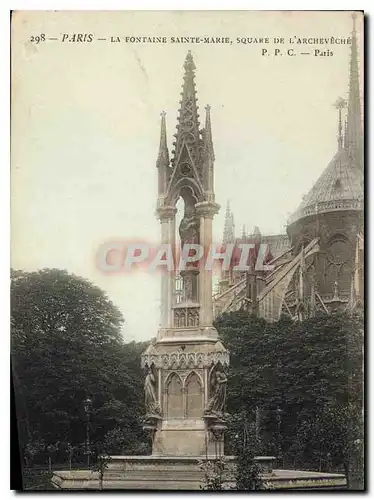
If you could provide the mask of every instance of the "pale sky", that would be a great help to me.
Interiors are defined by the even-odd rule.
[[[29,271],[46,267],[62,268],[89,279],[103,289],[122,312],[126,321],[123,332],[125,341],[150,339],[156,335],[159,322],[160,290],[159,276],[145,273],[105,275],[96,268],[95,257],[100,244],[112,239],[137,239],[158,243],[160,226],[154,214],[157,195],[157,177],[156,162],[159,139],[160,111],[166,110],[169,152],[172,148],[183,78],[183,63],[188,50],[192,51],[197,69],[196,82],[202,123],[206,104],[210,104],[215,155],[215,194],[221,210],[213,222],[214,240],[219,241],[222,236],[226,202],[230,199],[238,236],[244,223],[249,231],[257,224],[263,234],[284,232],[287,219],[327,165],[336,150],[337,114],[333,104],[339,96],[347,97],[350,44],[300,45],[288,43],[290,37],[350,37],[352,22],[349,12],[293,13],[256,12],[51,12],[20,12],[14,15],[12,44],[12,267]],[[113,36],[210,36],[231,37],[234,44],[146,44],[112,43],[95,39]],[[64,34],[91,33],[96,37],[91,43],[61,42]],[[236,37],[270,37],[270,44],[236,44]],[[261,56],[262,47],[272,51],[293,48],[297,56]],[[59,39],[34,44],[29,38],[42,33]],[[300,55],[315,49],[334,51],[332,56]],[[359,44],[362,49],[362,19],[356,19]],[[285,37],[287,44],[274,46],[272,37]]]

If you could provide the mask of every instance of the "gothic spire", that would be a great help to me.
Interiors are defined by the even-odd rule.
[[[160,138],[159,151],[156,166],[158,169],[162,165],[169,166],[169,154],[167,145],[166,124],[166,113],[163,111],[161,114],[161,121]]]
[[[224,230],[223,237],[223,243],[225,244],[230,243],[234,243],[235,239],[234,221],[233,214],[231,211],[230,207],[230,203],[228,200],[227,204],[225,216]]]
[[[172,162],[173,166],[179,157],[183,144],[187,145],[190,153],[195,160],[200,153],[201,142],[198,117],[199,118],[196,93],[194,77],[196,67],[191,53],[189,50],[184,63],[184,82],[182,88],[182,99],[180,102],[181,106],[179,110],[179,114],[177,128],[177,133],[173,136],[177,139],[173,144],[176,148],[172,151],[173,155]]]
[[[213,146],[211,126],[210,108],[209,104],[205,107],[206,113],[205,127],[202,132],[203,142],[203,181],[204,189],[208,192],[213,192],[214,188],[214,161],[215,159]]]
[[[350,71],[349,78],[349,92],[348,101],[347,124],[347,146],[350,154],[360,165],[362,158],[362,137],[361,114],[359,79],[358,63],[357,44],[355,20],[356,14],[352,13],[353,24],[351,46]]]
[[[334,104],[335,107],[338,111],[338,132],[337,136],[338,142],[338,150],[341,150],[343,146],[342,122],[342,111],[346,106],[346,101],[342,98],[340,96]]]
[[[156,166],[158,170],[158,188],[159,194],[165,193],[170,172],[169,155],[167,144],[166,127],[166,121],[165,119],[166,113],[162,111],[161,116],[161,123],[160,140],[159,151]]]
[[[348,149],[347,131],[347,120],[345,120],[344,125],[344,130],[343,145],[344,149]]]
[[[215,158],[214,153],[211,125],[211,120],[210,111],[211,107],[212,106],[208,105],[205,107],[206,113],[206,119],[204,133],[204,148],[212,157],[213,162]]]

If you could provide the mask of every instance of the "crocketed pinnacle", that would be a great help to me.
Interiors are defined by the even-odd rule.
[[[362,167],[363,143],[361,116],[360,91],[359,82],[358,57],[356,29],[355,22],[356,14],[352,14],[353,24],[351,46],[350,68],[349,77],[349,89],[348,104],[346,138],[345,142],[350,154],[355,160],[356,165]]]
[[[228,200],[227,204],[225,216],[224,230],[223,237],[223,243],[225,244],[230,243],[234,243],[235,239],[234,218],[233,214],[230,207],[230,203]]]
[[[363,137],[362,132],[358,66],[355,15],[353,15],[353,24],[350,60],[348,108],[346,120],[344,124],[344,137],[342,142],[341,133],[342,124],[340,114],[343,100],[338,100],[336,106],[339,110],[338,141],[338,148],[333,158],[299,206],[295,213],[290,218],[289,223],[317,213],[321,214],[327,212],[339,210],[362,210],[364,189],[363,182]]]
[[[177,128],[177,133],[174,135],[176,139],[173,143],[176,149],[172,151],[173,155],[172,162],[173,166],[178,158],[184,143],[188,146],[190,153],[196,160],[200,152],[201,142],[199,124],[198,117],[199,119],[196,93],[194,77],[196,67],[191,53],[189,50],[184,63],[184,82],[182,88],[182,99],[180,102],[181,106],[179,110],[179,114]]]
[[[211,124],[210,105],[205,106],[206,113],[206,117],[204,133],[204,149],[211,157],[214,162],[214,158],[215,160],[214,152],[212,136]]]
[[[346,106],[346,102],[343,98],[339,97],[335,103],[334,105],[338,111],[338,132],[337,136],[338,142],[338,150],[341,150],[343,146],[343,142],[342,123],[342,111]]]
[[[159,151],[156,165],[158,169],[161,166],[168,167],[169,165],[169,154],[167,145],[166,124],[166,113],[162,111],[161,116],[161,121],[160,140]]]

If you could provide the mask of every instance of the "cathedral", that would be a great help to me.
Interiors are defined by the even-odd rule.
[[[349,71],[349,88],[347,101],[339,97],[335,104],[338,114],[337,149],[332,159],[288,221],[286,234],[264,236],[256,226],[251,234],[246,234],[244,227],[241,237],[235,237],[234,216],[228,204],[226,209],[223,244],[253,243],[257,249],[260,242],[268,245],[268,263],[275,267],[271,272],[256,272],[251,264],[245,273],[223,272],[213,301],[215,317],[225,312],[243,309],[272,321],[278,320],[283,313],[299,321],[314,315],[318,310],[328,314],[335,310],[352,312],[363,307],[364,293],[364,161],[363,138],[360,96],[357,40],[354,18],[353,25]]]

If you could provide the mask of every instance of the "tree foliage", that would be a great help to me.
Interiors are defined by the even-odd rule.
[[[200,469],[203,473],[202,483],[199,487],[203,490],[210,491],[219,491],[224,489],[224,475],[227,464],[224,456],[213,459],[208,459],[200,460],[199,465]]]
[[[91,438],[95,454],[149,454],[149,443],[141,428],[140,417],[144,413],[143,394],[143,375],[140,368],[140,355],[148,343],[124,343],[121,332],[124,319],[102,290],[82,278],[57,269],[44,269],[36,272],[13,271],[11,284],[12,370],[16,396],[17,416],[22,453],[29,466],[38,457],[43,462],[75,462],[77,456],[83,457],[87,423],[82,401],[89,396],[92,401]],[[329,471],[345,469],[352,487],[362,488],[363,452],[363,371],[363,318],[342,313],[319,316],[297,324],[286,318],[271,324],[241,312],[222,315],[215,325],[230,354],[227,410],[231,415],[225,453],[239,456],[238,481],[245,489],[253,488],[257,472],[253,464],[253,454],[275,455],[281,458],[280,466]],[[219,473],[212,476],[215,482]]]
[[[260,411],[261,426],[259,452],[274,455],[282,458],[280,465],[317,469],[329,467],[335,470],[342,468],[352,470],[362,455],[357,444],[363,442],[362,410],[363,406],[363,318],[342,313],[319,316],[297,324],[286,318],[272,324],[255,317],[249,317],[243,311],[224,315],[217,320],[216,326],[230,354],[230,373],[228,391],[228,411],[246,421],[255,437],[256,406]]]
[[[138,418],[143,413],[142,376],[140,369],[140,354],[146,344],[124,344],[121,332],[123,321],[122,315],[102,290],[82,278],[57,269],[44,269],[36,272],[13,271],[11,280],[12,370],[15,385],[17,416],[22,449],[30,456],[46,451],[47,446],[60,442],[59,450],[53,452],[54,461],[60,460],[61,453],[71,454],[69,445],[83,450],[86,428],[86,417],[82,401],[87,397],[92,398],[91,435],[94,448],[98,454],[104,446],[108,434],[121,436],[112,444],[116,453],[137,453],[137,443],[141,444],[145,439]]]

